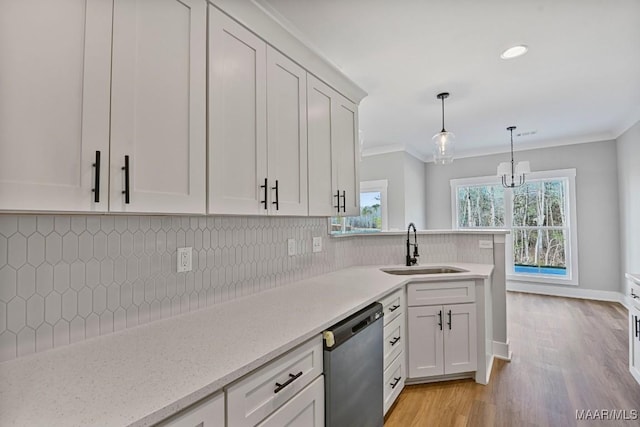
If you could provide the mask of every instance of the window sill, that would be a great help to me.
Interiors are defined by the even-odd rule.
[[[514,274],[507,274],[506,278],[508,282],[509,281],[522,282],[529,283],[533,285],[540,284],[552,284],[574,286],[578,286],[578,282],[577,278],[567,279],[560,278],[556,276],[538,275]]]

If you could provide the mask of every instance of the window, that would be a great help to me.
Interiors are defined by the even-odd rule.
[[[557,171],[535,172],[528,174],[526,184],[512,190],[503,188],[496,177],[486,177],[452,180],[452,209],[454,213],[453,226],[458,229],[481,228],[511,228],[511,238],[507,240],[507,279],[526,281],[577,285],[577,247],[575,201],[575,169]]]
[[[379,232],[387,229],[387,180],[379,180],[377,181],[364,181],[360,183],[360,203],[361,215],[357,217],[332,217],[329,221],[330,234],[345,234],[364,233]]]

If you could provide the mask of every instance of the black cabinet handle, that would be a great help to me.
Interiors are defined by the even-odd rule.
[[[338,215],[340,212],[340,192],[338,189],[336,195],[333,196],[336,198],[337,198],[337,205],[334,205],[334,208],[337,208]]]
[[[285,383],[281,384],[276,382],[275,384],[276,388],[275,387],[274,393],[278,393],[279,392],[290,384],[302,375],[303,373],[301,370],[300,372],[294,375],[294,374],[289,373],[289,378]]]
[[[438,326],[440,327],[440,330],[443,330],[442,317],[442,310],[440,310],[438,314],[439,318]]]
[[[450,330],[451,330],[452,320],[452,312],[450,309],[448,312],[448,323],[447,321],[449,329]]]
[[[396,310],[400,307],[399,305],[395,305],[389,308],[390,313],[391,312],[394,312]]]
[[[264,185],[260,185],[260,189],[264,189],[264,200],[259,203],[262,203],[264,205],[264,209],[267,210],[268,206],[267,208],[268,187],[268,182],[266,177],[264,180]]]
[[[124,172],[125,184],[125,188],[122,192],[125,196],[125,204],[129,204],[130,202],[130,171],[129,156],[125,154],[124,159],[124,167],[123,165],[122,169]]]
[[[393,346],[398,342],[400,341],[401,337],[395,337],[391,342],[390,340],[390,344]]]
[[[635,318],[635,336],[639,338],[640,338],[640,317],[636,316],[634,316]]]
[[[271,187],[272,190],[275,190],[275,201],[271,203],[274,204],[276,205],[276,210],[279,210],[279,204],[278,185],[278,180],[275,180],[275,187]]]
[[[92,166],[94,167],[95,171],[94,184],[94,188],[91,190],[94,194],[94,202],[99,204],[100,198],[100,175],[101,155],[101,151],[95,151],[95,162]]]
[[[390,383],[391,388],[393,389],[397,386],[400,381],[402,377],[395,377],[393,383]]]
[[[343,193],[341,197],[342,197],[343,201],[343,213],[346,213],[346,191],[343,190]]]

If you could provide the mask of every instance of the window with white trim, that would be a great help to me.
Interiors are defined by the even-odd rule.
[[[360,216],[356,217],[333,217],[329,219],[329,228],[330,234],[344,234],[367,233],[378,232],[387,230],[387,192],[388,180],[376,180],[374,181],[366,181],[360,182]]]
[[[511,230],[511,239],[507,238],[506,252],[507,278],[511,280],[578,285],[577,252],[577,236],[575,198],[575,169],[553,171],[533,172],[527,175],[527,181],[523,186],[512,189],[503,188],[497,177],[483,177],[451,180],[453,223],[453,227],[457,229],[490,228],[506,228]]]

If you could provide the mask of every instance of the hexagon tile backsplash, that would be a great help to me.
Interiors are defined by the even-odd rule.
[[[0,215],[0,362],[184,313],[309,277],[360,264],[396,264],[402,262],[404,249],[402,236],[328,239],[326,218],[127,216],[95,215]],[[474,250],[469,253],[458,253],[458,247],[469,247],[469,242],[459,242],[455,239],[477,240],[478,236],[420,236],[422,260],[434,262],[453,260],[473,262],[492,262],[492,252]],[[193,272],[176,273],[177,247],[193,247]],[[323,236],[323,252],[311,253],[313,236]],[[286,243],[289,238],[296,239],[296,256],[288,256]]]

